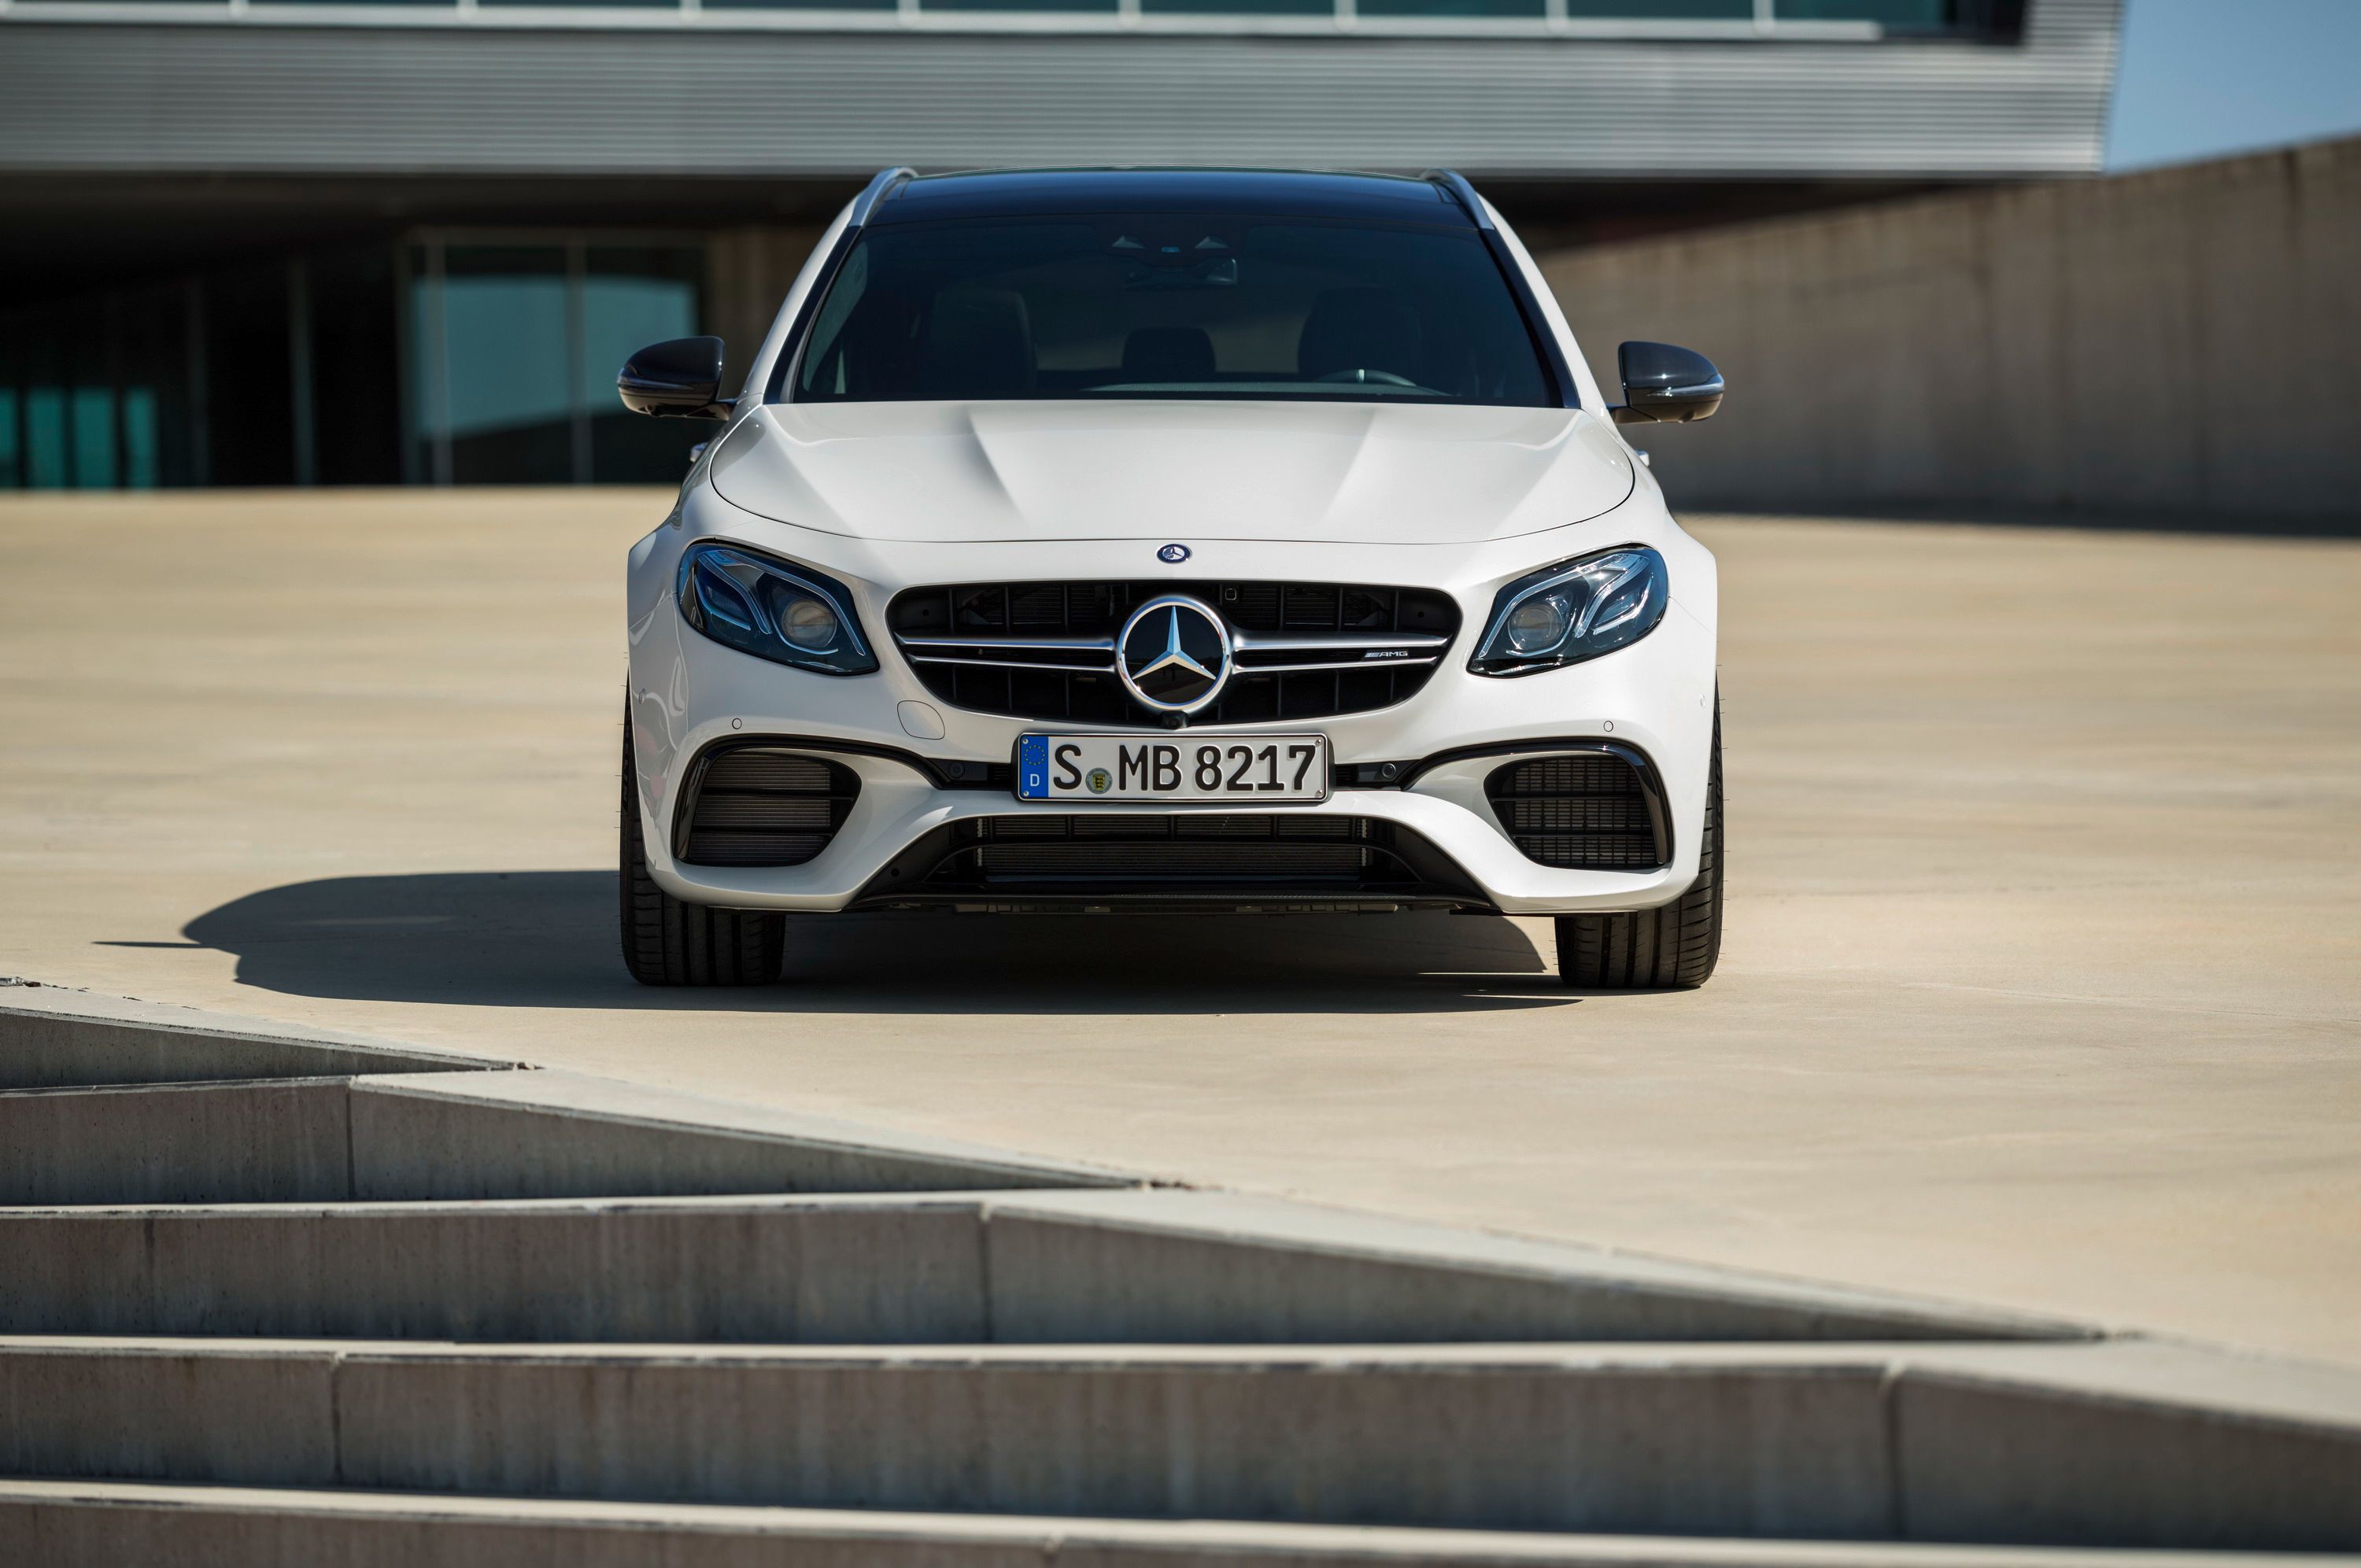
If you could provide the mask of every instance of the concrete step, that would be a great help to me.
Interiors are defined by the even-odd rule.
[[[1945,1306],[1230,1193],[1136,1188],[868,1195],[0,1210],[0,1332],[434,1338],[457,1340],[894,1343],[1874,1340],[2091,1338],[2082,1325]]]
[[[0,1339],[0,1475],[836,1508],[1466,1528],[2268,1550],[2361,1549],[2361,1375],[2133,1341],[2000,1346],[919,1347],[467,1346],[363,1342]]]
[[[0,1006],[0,1090],[498,1069],[517,1066],[512,1061],[389,1044],[362,1036],[282,1026],[269,1022],[44,987],[11,988]]]
[[[751,1108],[577,1074],[547,1071],[461,1071],[0,1091],[0,1203],[253,1202],[724,1193],[753,1191],[886,1191],[1130,1185],[1137,1179],[1099,1168],[918,1136],[890,1135],[819,1117]]]
[[[313,1079],[0,1091],[0,1201],[36,1203],[188,1200],[267,1201],[346,1195],[352,1187],[347,1079]]]
[[[192,1486],[118,1482],[0,1481],[0,1561],[71,1567],[169,1562],[183,1568],[313,1568],[330,1563],[371,1568],[517,1568],[518,1563],[566,1563],[570,1568],[1173,1568],[1218,1563],[1226,1568],[1417,1568],[1441,1564],[1585,1568],[2290,1568],[2337,1563],[2338,1558],[2161,1552],[2136,1556],[2068,1549],[1720,1540],[1252,1523],[966,1515]]]

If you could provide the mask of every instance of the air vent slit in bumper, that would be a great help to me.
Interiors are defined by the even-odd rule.
[[[907,848],[863,889],[853,906],[915,905],[1176,907],[1337,906],[1488,906],[1482,894],[1451,860],[1421,836],[1384,819],[1323,813],[1168,814],[1103,810],[1071,814],[1033,812],[962,819],[933,831]]]
[[[1659,870],[1670,860],[1663,802],[1645,762],[1620,746],[1591,752],[1541,757],[1508,762],[1487,776],[1486,794],[1501,827],[1526,858],[1553,868],[1644,872]]]
[[[859,775],[839,762],[754,742],[725,743],[706,752],[689,769],[678,814],[674,856],[684,864],[725,867],[784,867],[804,864],[823,852],[849,815],[859,793]]]

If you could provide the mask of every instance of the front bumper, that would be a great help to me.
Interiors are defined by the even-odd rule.
[[[902,587],[928,582],[1138,576],[1144,548],[1135,541],[994,543],[964,551],[844,539],[752,517],[701,491],[684,526],[660,528],[632,552],[631,700],[640,806],[651,872],[664,890],[692,904],[821,913],[885,902],[913,848],[970,818],[1090,812],[1238,815],[1237,806],[1021,803],[1010,790],[971,787],[994,764],[1009,764],[1022,733],[1075,727],[954,709],[926,690],[885,634],[884,604]],[[1464,628],[1436,674],[1413,696],[1389,707],[1319,720],[1191,729],[1181,736],[1229,739],[1315,729],[1327,734],[1340,778],[1361,763],[1400,763],[1406,786],[1333,788],[1325,802],[1265,810],[1365,818],[1412,834],[1455,866],[1466,893],[1453,902],[1521,915],[1654,908],[1680,895],[1696,879],[1713,720],[1712,562],[1657,509],[1654,519],[1615,515],[1546,536],[1445,551],[1428,546],[1349,547],[1223,541],[1197,544],[1198,566],[1237,577],[1418,583],[1442,587],[1460,600]],[[1671,843],[1670,863],[1645,872],[1556,869],[1528,860],[1503,830],[1484,789],[1503,749],[1541,740],[1619,743],[1646,757],[1660,783]],[[873,674],[836,678],[775,664],[713,643],[683,622],[671,598],[672,570],[687,542],[725,532],[728,537],[825,571],[848,586],[884,667]],[[1673,609],[1649,638],[1589,663],[1511,680],[1475,676],[1464,667],[1498,586],[1545,562],[1625,542],[1650,543],[1666,554],[1675,586]],[[851,812],[818,855],[799,866],[750,868],[683,863],[675,854],[676,819],[696,759],[718,743],[774,739],[848,767],[861,784]],[[1295,905],[1301,900],[1225,898],[1224,904]]]

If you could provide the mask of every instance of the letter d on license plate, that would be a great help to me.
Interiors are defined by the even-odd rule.
[[[1099,734],[1027,734],[1019,738],[1016,795],[1027,800],[1201,801],[1280,803],[1324,800],[1328,792],[1329,755],[1327,738],[1319,734],[1245,736],[1220,739],[1148,738]]]

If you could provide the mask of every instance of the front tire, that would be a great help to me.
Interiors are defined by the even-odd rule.
[[[1687,989],[1702,985],[1715,970],[1720,944],[1723,895],[1722,771],[1719,707],[1717,695],[1697,881],[1680,898],[1657,909],[1612,915],[1557,916],[1555,923],[1561,980],[1568,987],[1590,990]]]
[[[637,791],[631,722],[627,711],[622,751],[620,856],[620,894],[622,957],[632,978],[643,984],[671,986],[759,985],[775,982],[783,970],[784,918],[775,913],[726,910],[690,904],[669,895],[653,881],[647,865]]]

